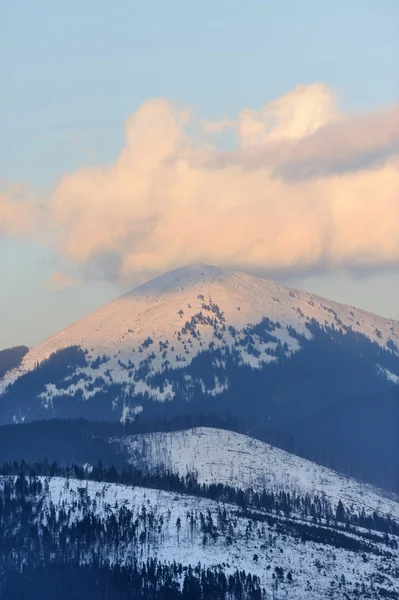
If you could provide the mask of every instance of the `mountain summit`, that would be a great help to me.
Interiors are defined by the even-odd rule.
[[[324,327],[347,329],[362,334],[382,347],[396,351],[399,337],[399,323],[358,309],[323,299],[315,295],[243,273],[201,264],[195,264],[173,270],[136,288],[51,337],[28,352],[19,368],[7,374],[3,383],[3,387],[22,374],[30,371],[53,353],[67,347],[78,346],[87,352],[88,366],[105,355],[107,359],[97,371],[103,375],[106,369],[111,371],[113,381],[129,385],[131,378],[127,371],[136,370],[146,361],[150,372],[155,373],[168,368],[186,367],[196,355],[210,347],[239,347],[241,362],[256,368],[275,359],[274,351],[279,343],[289,347],[284,351],[288,355],[300,349],[297,337],[290,334],[290,328],[310,340],[311,334],[307,326],[313,321]],[[273,328],[273,339],[265,340],[254,331],[252,336],[253,343],[244,344],[240,332],[261,323],[266,318],[279,326]],[[74,386],[73,391],[81,389],[84,394],[88,384],[86,380]],[[148,392],[161,399],[160,393],[149,387]],[[121,368],[120,362],[129,364],[130,369]],[[141,390],[146,387],[141,378]],[[387,372],[388,377],[394,376]]]
[[[382,468],[388,483],[397,478],[399,410],[399,323],[373,314],[276,283],[235,271],[198,264],[173,270],[131,291],[31,349],[23,358],[20,366],[7,372],[0,382],[0,422],[6,423],[52,417],[81,417],[119,420],[134,419],[138,413],[149,416],[166,417],[178,414],[214,414],[236,418],[262,439],[326,462],[342,470],[346,451],[360,460],[351,460],[351,467],[376,475],[378,484],[383,484],[379,458],[392,457]],[[326,441],[333,450],[331,460],[325,459],[323,447]],[[370,439],[378,450],[371,450]]]

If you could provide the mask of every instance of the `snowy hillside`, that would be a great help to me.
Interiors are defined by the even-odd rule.
[[[291,355],[301,349],[300,336],[313,337],[307,326],[313,319],[322,327],[333,327],[344,332],[350,328],[385,348],[398,353],[399,323],[355,308],[328,301],[314,295],[241,273],[200,264],[174,270],[128,293],[74,324],[30,350],[18,368],[7,373],[0,385],[0,392],[22,374],[30,371],[57,350],[77,345],[86,351],[86,365],[78,368],[61,386],[50,382],[42,393],[43,403],[51,404],[53,397],[59,395],[70,395],[80,391],[84,398],[90,398],[110,384],[121,384],[125,394],[147,394],[161,401],[176,395],[171,382],[167,379],[157,386],[150,379],[166,369],[181,369],[187,367],[197,355],[205,350],[221,348],[222,358],[217,360],[218,366],[223,364],[223,353],[234,351],[238,361],[256,368]],[[195,381],[207,394],[217,394],[229,387],[229,380],[215,377],[209,382],[200,377]],[[382,376],[395,382],[397,376],[382,364],[380,371]],[[190,376],[187,381],[188,388],[194,384]]]
[[[16,369],[8,371],[0,382],[0,424],[17,423],[52,418],[79,418],[108,421],[133,421],[140,412],[143,418],[173,419],[177,415],[214,415],[223,419],[233,417],[259,438],[326,465],[399,493],[399,452],[397,426],[399,415],[399,323],[249,275],[203,265],[194,265],[170,272],[132,291],[78,322],[29,351]]]
[[[48,540],[60,529],[61,541],[57,548],[65,554],[73,549],[64,541],[66,531],[79,532],[81,560],[85,562],[95,559],[121,564],[132,558],[144,561],[149,557],[170,563],[174,561],[183,565],[220,566],[226,574],[239,570],[258,575],[265,589],[267,598],[305,600],[319,600],[324,597],[339,598],[394,598],[399,591],[399,575],[397,571],[399,554],[397,537],[359,529],[348,531],[318,524],[253,512],[244,515],[237,506],[213,501],[208,499],[142,488],[70,479],[40,477],[41,486],[31,480],[25,491],[25,502],[34,489],[35,508],[31,521],[43,524]],[[4,490],[7,478],[1,477],[0,482],[0,494]],[[93,537],[88,534],[91,526],[96,533]],[[99,519],[98,524],[93,522],[93,515]],[[12,515],[11,505],[6,515]],[[97,545],[100,534],[103,542]]]
[[[117,441],[128,453],[131,464],[144,470],[164,472],[168,471],[183,476],[194,472],[199,483],[220,483],[240,489],[251,489],[278,492],[283,489],[291,493],[295,492],[304,495],[324,495],[335,508],[339,500],[348,505],[371,514],[375,511],[384,516],[389,514],[399,522],[399,499],[389,495],[375,487],[344,476],[322,466],[250,437],[230,431],[204,427],[175,432],[143,434],[125,437]]]

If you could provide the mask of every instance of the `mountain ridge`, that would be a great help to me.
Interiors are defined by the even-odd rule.
[[[377,513],[385,516],[389,514],[399,523],[399,496],[387,493],[378,488],[345,476],[332,470],[243,434],[213,427],[203,426],[180,431],[170,432],[142,433],[111,439],[111,444],[119,444],[126,453],[130,464],[144,472],[155,473],[172,473],[184,478],[188,475],[194,474],[199,484],[221,484],[243,490],[250,489],[260,493],[263,489],[277,493],[282,490],[291,493],[325,496],[336,510],[338,500],[359,510],[364,508],[367,514]]]
[[[294,327],[300,335],[310,336],[304,324],[315,318],[321,324],[350,327],[353,331],[366,335],[369,339],[386,348],[391,347],[398,357],[399,323],[354,307],[327,300],[319,296],[239,272],[198,263],[170,271],[126,293],[99,309],[77,321],[29,350],[18,368],[8,372],[0,383],[0,391],[22,374],[30,370],[61,348],[77,345],[88,352],[88,358],[94,361],[98,356],[110,355],[112,363],[128,354],[132,361],[131,351],[150,338],[152,342],[144,350],[148,350],[154,341],[166,343],[172,339],[176,350],[174,358],[168,349],[164,347],[169,365],[179,369],[179,357],[185,364],[200,351],[202,344],[190,348],[179,339],[178,331],[182,321],[187,322],[211,303],[211,312],[223,312],[225,324],[236,329],[258,323],[265,317],[274,322],[283,323],[283,328]],[[274,335],[283,343],[288,343],[290,352],[297,350],[297,343],[288,335],[279,336],[274,327]],[[243,359],[253,366],[259,366],[254,357],[244,355]],[[204,339],[204,344],[217,343],[217,339]],[[121,381],[128,383],[120,369],[118,375]],[[154,370],[160,370],[163,366],[155,363]],[[224,338],[232,338],[227,330]],[[393,376],[388,372],[387,377]]]

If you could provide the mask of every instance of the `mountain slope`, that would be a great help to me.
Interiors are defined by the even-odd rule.
[[[19,367],[24,356],[29,350],[26,346],[18,346],[16,347],[0,350],[0,382],[4,375],[8,372]]]
[[[369,514],[376,512],[381,515],[389,514],[399,522],[399,497],[394,497],[375,487],[344,476],[322,466],[245,435],[221,429],[199,427],[183,431],[134,435],[115,440],[128,454],[130,463],[136,467],[149,472],[171,472],[183,477],[191,473],[195,474],[200,484],[221,484],[244,490],[251,489],[277,493],[282,490],[293,493],[325,496],[335,509],[340,499],[346,506],[352,506]]]
[[[170,272],[132,291],[78,322],[29,351],[18,368],[8,372],[0,382],[0,423],[20,422],[51,417],[120,420],[132,419],[141,412],[150,417],[169,417],[180,414],[216,414],[223,417],[229,415],[248,424],[248,431],[257,437],[343,472],[360,477],[399,492],[399,323],[249,275],[202,265],[194,265]]]
[[[268,597],[278,600],[289,597],[298,600],[318,600],[323,597],[339,598],[394,598],[399,590],[398,547],[399,537],[356,528],[346,528],[254,511],[243,512],[235,505],[217,502],[208,499],[151,489],[56,477],[27,479],[24,484],[6,477],[0,477],[0,492],[5,499],[13,499],[1,517],[10,532],[10,522],[21,522],[15,534],[7,543],[13,554],[22,551],[18,546],[19,531],[27,527],[38,534],[29,536],[29,544],[36,544],[33,556],[38,561],[48,553],[47,542],[57,561],[65,560],[67,555],[78,552],[82,561],[123,565],[132,560],[143,561],[150,557],[164,563],[176,562],[185,566],[219,567],[227,575],[238,570],[258,575]],[[18,514],[21,499],[31,507],[29,522]],[[22,538],[24,553],[29,549],[26,538]],[[54,545],[51,540],[60,538],[60,543]],[[68,531],[69,543],[64,542]],[[79,543],[75,549],[76,535]],[[21,496],[22,485],[26,489]]]
[[[145,364],[149,373],[161,371],[166,367],[177,368],[188,366],[196,355],[209,347],[238,347],[241,361],[253,367],[276,360],[275,351],[278,344],[287,345],[283,352],[287,355],[300,349],[298,338],[290,333],[289,328],[308,339],[312,336],[306,326],[313,319],[323,327],[349,328],[385,348],[391,348],[398,354],[399,323],[358,309],[322,299],[314,295],[241,273],[204,265],[195,265],[172,271],[128,293],[74,324],[30,350],[23,360],[21,366],[5,377],[3,388],[22,374],[31,370],[53,353],[63,348],[78,346],[87,351],[88,370],[80,371],[87,374],[97,359],[105,355],[106,359],[96,370],[100,377],[111,371],[113,381],[133,386],[132,373]],[[262,322],[265,317],[269,320],[262,328],[271,335],[263,335],[263,331],[251,332],[254,342],[250,347],[242,330]],[[92,396],[95,390],[88,390],[86,381],[70,385],[68,391],[82,390],[86,398]],[[162,391],[149,387],[150,394],[160,399],[175,395],[172,389]],[[145,376],[136,381],[135,390],[141,392],[147,389]],[[396,376],[385,370],[386,376],[394,381]],[[207,390],[217,394],[217,384]]]

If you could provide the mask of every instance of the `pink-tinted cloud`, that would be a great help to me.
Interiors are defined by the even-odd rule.
[[[399,103],[388,108],[374,113],[362,115],[346,116],[317,130],[311,135],[305,137],[295,144],[278,169],[279,174],[285,177],[294,179],[318,176],[364,169],[374,166],[381,166],[392,156],[399,153]]]
[[[334,96],[323,84],[300,86],[259,111],[244,109],[232,126],[230,120],[211,127],[213,135],[227,126],[237,133],[237,149],[233,152],[221,152],[215,142],[198,143],[186,133],[190,115],[162,99],[149,100],[133,113],[126,125],[126,142],[118,158],[107,168],[83,168],[62,178],[54,190],[39,225],[69,268],[88,278],[100,277],[134,283],[176,266],[197,261],[254,269],[311,269],[319,265],[374,269],[399,262],[399,164],[396,155],[396,108],[356,117],[339,114]],[[0,214],[6,216],[4,229],[14,235],[25,217],[20,205],[11,209],[7,199]],[[363,157],[377,156],[381,159],[370,162]]]
[[[52,275],[49,281],[50,287],[56,290],[76,285],[80,280],[78,277],[71,275],[62,270],[56,270]]]
[[[24,185],[20,184],[14,185],[3,185],[0,191],[0,235],[10,235],[14,237],[35,237],[43,218],[41,206],[37,199],[32,196]]]

